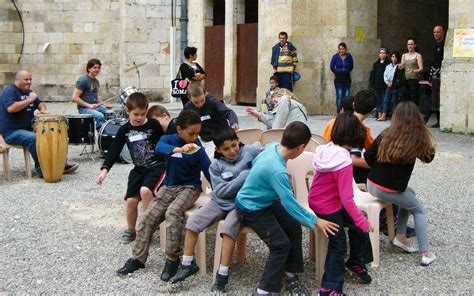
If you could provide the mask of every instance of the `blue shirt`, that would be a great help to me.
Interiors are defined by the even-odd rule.
[[[165,156],[166,172],[166,178],[164,182],[166,187],[182,185],[192,186],[201,191],[201,177],[200,172],[202,171],[209,182],[210,182],[209,169],[210,163],[211,163],[200,141],[196,140],[194,143],[201,147],[198,152],[191,154],[173,153],[173,149],[177,147],[181,147],[186,144],[177,134],[171,135],[163,135],[157,145],[156,144],[155,153]]]
[[[7,85],[4,90],[0,96],[0,134],[7,136],[11,133],[15,131],[20,129],[30,131],[32,131],[32,121],[34,117],[34,112],[38,107],[41,102],[41,100],[37,97],[34,102],[30,104],[23,109],[17,112],[13,113],[9,113],[6,109],[16,102],[19,102],[27,98],[31,92],[31,89],[24,93],[17,87],[14,85]]]
[[[237,208],[244,212],[253,212],[263,210],[268,208],[276,201],[281,201],[286,210],[291,216],[302,224],[310,228],[314,228],[317,218],[313,213],[311,213],[299,204],[296,199],[293,192],[286,166],[286,162],[281,154],[279,144],[275,143],[271,143],[254,159],[252,168],[247,177],[241,190],[238,192],[235,203]]]

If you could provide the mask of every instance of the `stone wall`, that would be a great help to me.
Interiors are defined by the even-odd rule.
[[[139,85],[136,71],[124,71],[135,64],[146,63],[141,69],[141,88],[153,99],[162,98],[169,98],[169,70],[170,60],[169,28],[171,24],[171,10],[169,1],[159,0],[123,0],[119,1],[107,0],[76,0],[60,2],[54,2],[47,0],[25,0],[16,2],[23,16],[25,28],[25,43],[20,65],[15,64],[21,42],[21,30],[11,2],[1,4],[2,25],[0,30],[4,31],[9,30],[8,35],[0,39],[9,41],[0,48],[7,54],[0,61],[1,70],[0,81],[2,85],[9,83],[12,74],[21,67],[29,69],[33,72],[33,87],[47,101],[66,101],[70,99],[76,79],[85,72],[85,66],[89,58],[98,58],[103,62],[102,72],[99,77],[102,86],[101,93],[106,97],[118,94],[120,88]],[[180,8],[176,7],[178,29]],[[179,43],[177,42],[176,54],[180,52]],[[175,63],[179,63],[179,54],[177,54]]]
[[[0,4],[0,84],[12,81],[13,79],[13,73],[21,68],[20,64],[18,64],[20,56],[19,53],[21,51],[22,37],[22,30],[18,15],[14,7],[11,2],[3,1]]]

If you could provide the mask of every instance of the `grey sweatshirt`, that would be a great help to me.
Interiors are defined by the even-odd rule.
[[[238,157],[234,160],[230,160],[223,157],[213,159],[209,170],[213,189],[211,194],[212,198],[223,211],[232,211],[235,207],[234,201],[238,192],[244,183],[252,164],[253,159],[260,153],[261,149],[262,148],[250,145],[241,147]]]
[[[266,114],[262,113],[257,119],[265,124],[266,124],[268,129],[283,128],[292,122],[297,121],[307,123],[307,119],[306,110],[304,106],[300,103],[292,99],[287,96],[282,96],[279,100],[277,106],[270,112]]]

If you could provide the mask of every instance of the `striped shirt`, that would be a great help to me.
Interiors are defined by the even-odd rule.
[[[294,66],[298,61],[296,49],[292,51],[288,49],[288,45],[286,44],[282,47],[280,47],[280,52],[278,58],[278,65],[276,71],[278,73],[292,73],[294,70]]]

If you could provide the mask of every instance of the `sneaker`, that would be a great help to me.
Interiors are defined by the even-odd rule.
[[[310,291],[302,284],[297,275],[296,275],[291,278],[287,278],[288,289],[289,289],[292,295],[311,295]]]
[[[416,235],[415,229],[413,227],[407,226],[406,230],[406,234],[405,234],[407,238],[415,237]]]
[[[345,296],[347,295],[343,293],[333,289],[327,289],[321,288],[319,291],[319,295],[322,296]]]
[[[432,255],[433,256],[429,257],[422,255],[422,257],[420,263],[423,266],[427,266],[431,264],[432,262],[436,260],[436,256],[432,253]]]
[[[399,248],[408,253],[411,253],[418,252],[418,248],[412,245],[406,245],[399,240],[397,239],[399,238],[395,237],[392,242],[393,245]]]
[[[262,294],[258,293],[257,288],[255,288],[252,293],[251,295],[254,296],[271,296],[272,294],[271,292],[267,294]]]
[[[228,282],[229,275],[225,276],[218,273],[217,272],[215,282],[211,289],[211,292],[216,292],[225,293],[226,291],[225,287]]]
[[[128,229],[123,232],[121,239],[120,239],[123,244],[127,244],[135,240],[136,236],[136,234],[135,230],[131,229]]]
[[[43,179],[43,177],[44,179],[43,174],[40,168],[36,168],[35,170],[35,174],[40,178]]]
[[[438,128],[441,126],[439,125],[441,124],[437,123],[430,126],[432,128]]]
[[[371,276],[369,275],[365,266],[356,264],[354,265],[350,265],[346,263],[345,265],[347,269],[351,271],[354,274],[365,284],[370,284],[372,280]]]
[[[123,267],[116,271],[117,274],[123,276],[125,276],[136,271],[137,270],[141,268],[144,268],[145,266],[143,263],[138,260],[134,258],[129,258],[131,259],[128,259]]]
[[[160,279],[163,281],[168,282],[176,273],[180,264],[180,263],[179,259],[175,261],[174,261],[167,259],[165,263],[165,265],[161,274]]]
[[[186,265],[180,264],[178,269],[175,275],[170,279],[171,283],[177,283],[183,281],[190,276],[193,275],[199,271],[199,267],[198,266],[195,262],[195,260],[193,260],[190,265]]]
[[[79,165],[80,164],[68,164],[66,163],[63,174],[71,174],[73,173],[78,169]]]

